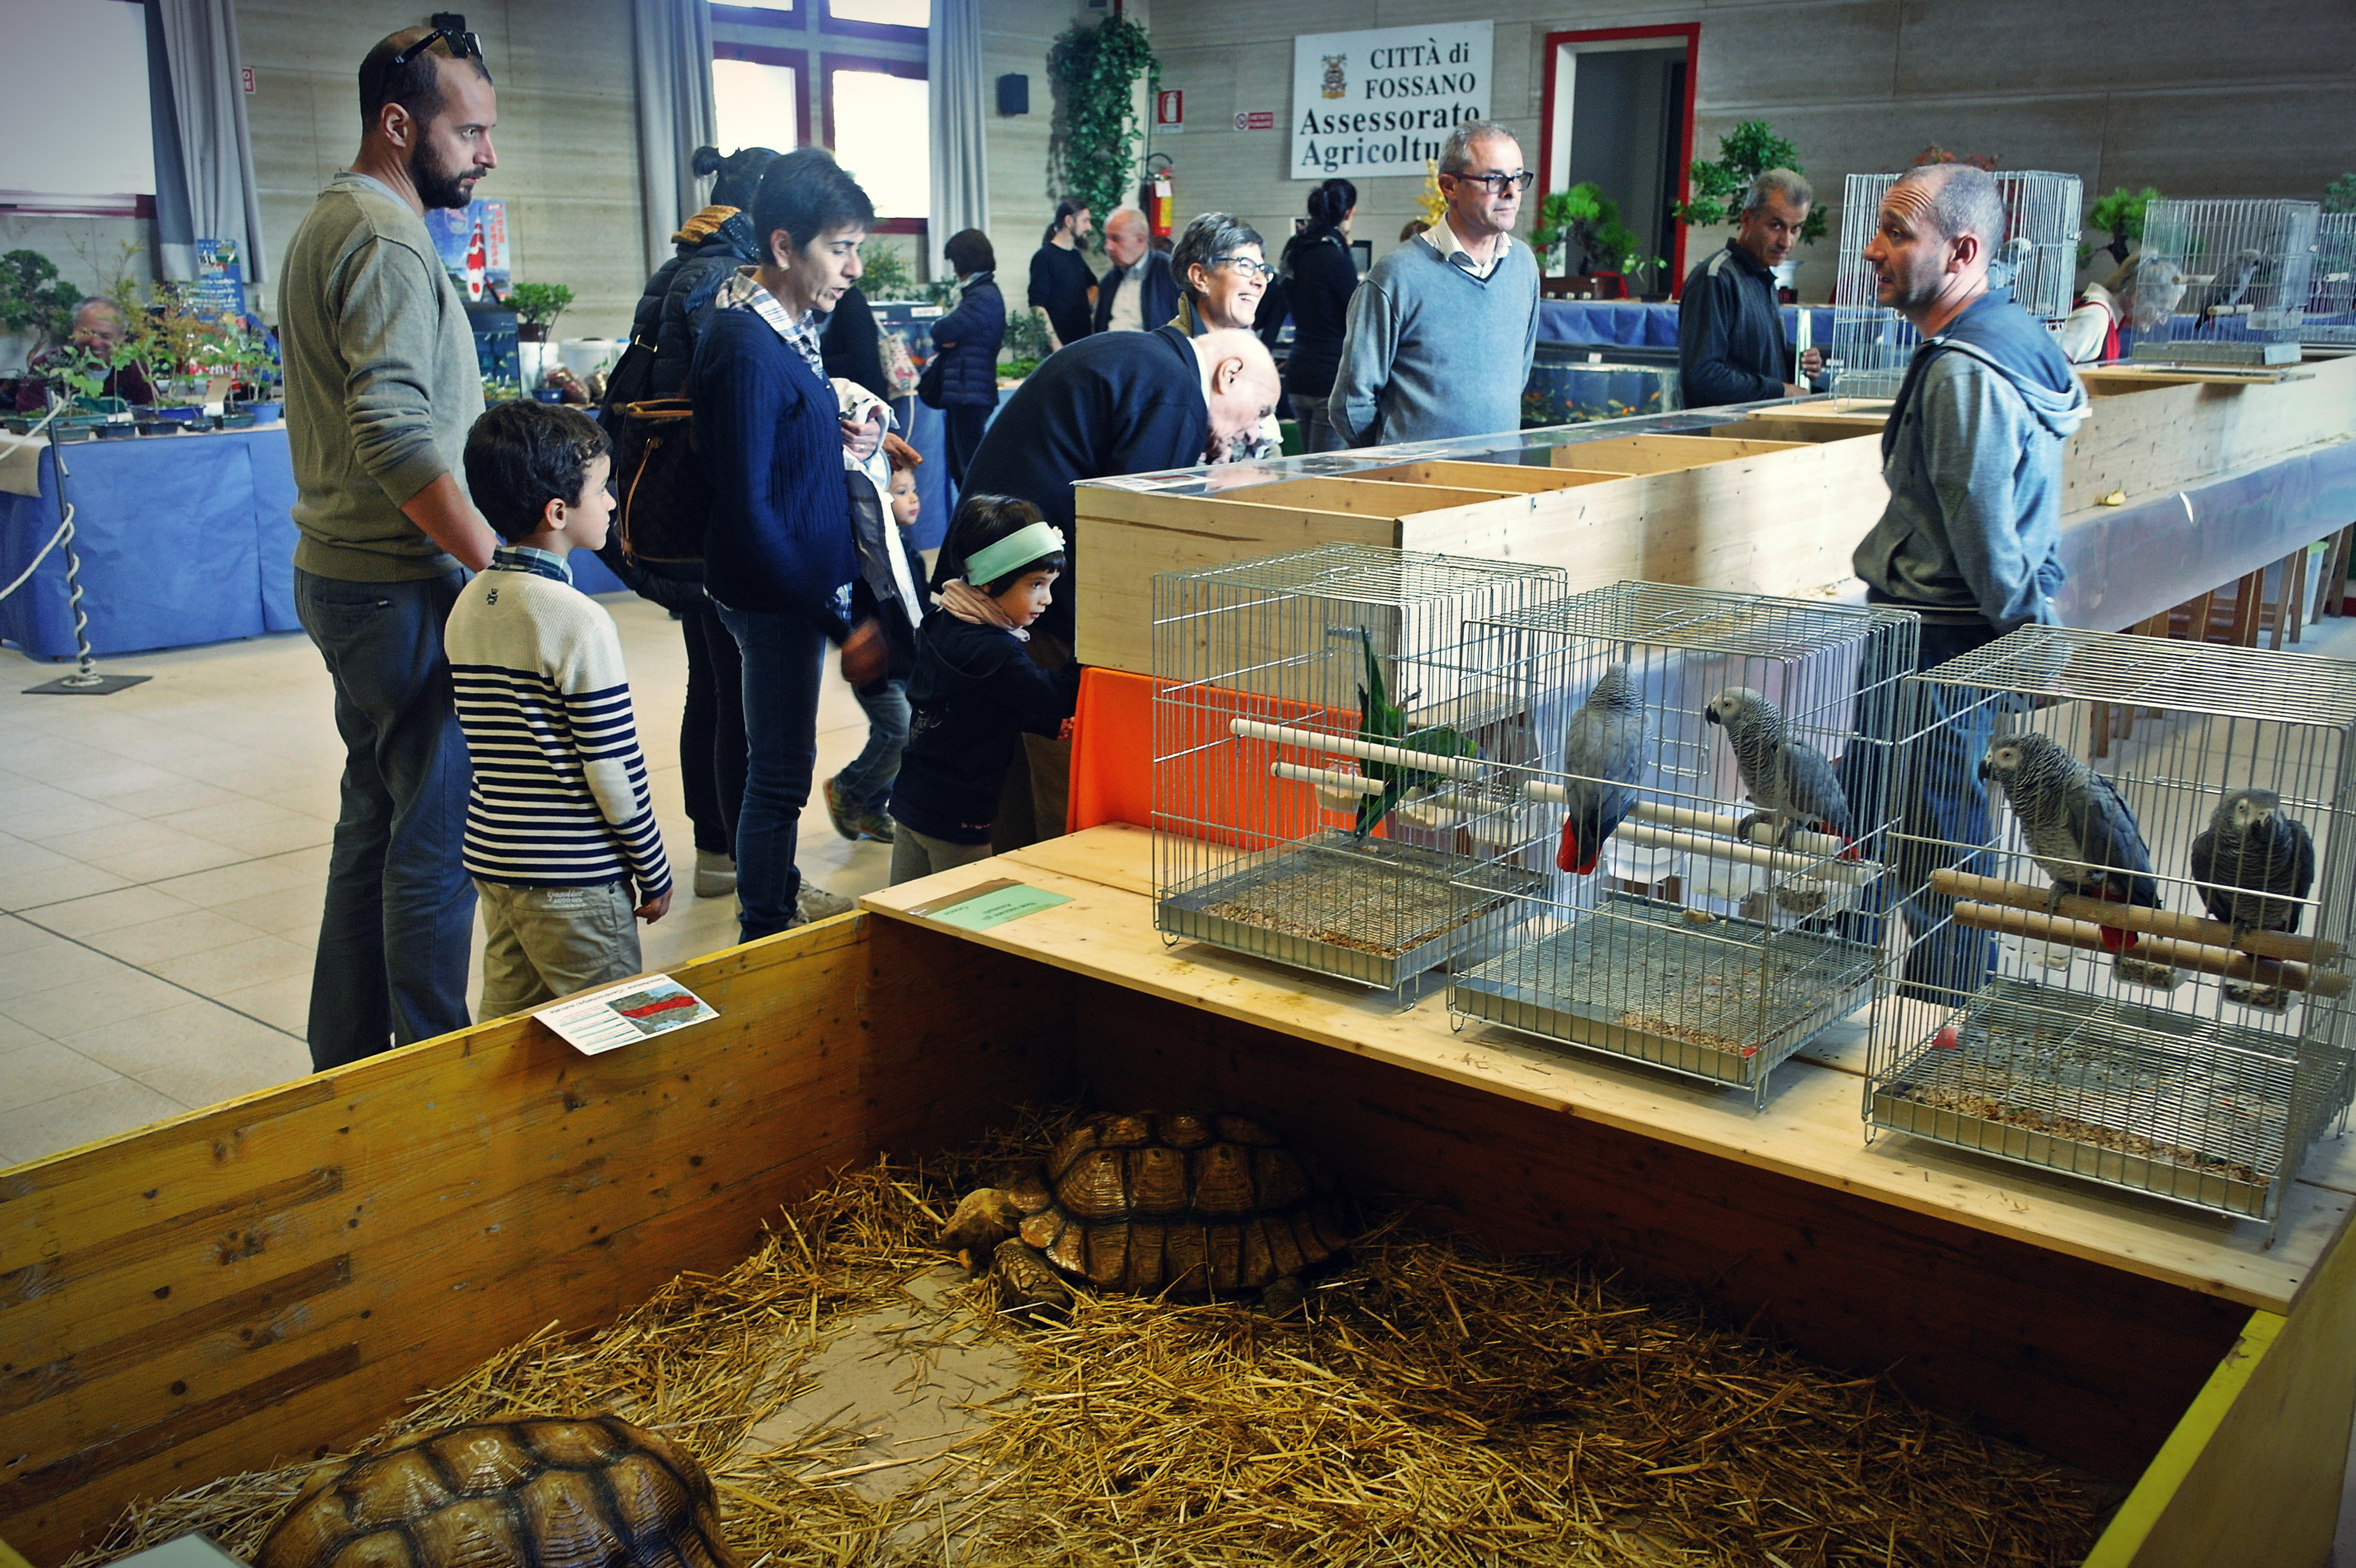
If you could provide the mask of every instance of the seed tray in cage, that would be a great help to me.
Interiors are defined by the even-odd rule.
[[[1158,904],[1158,926],[1165,932],[1386,989],[1397,989],[1446,960],[1460,940],[1479,940],[1512,916],[1509,902],[1543,886],[1539,875],[1510,866],[1483,867],[1474,875],[1494,897],[1466,897],[1462,885],[1451,891],[1450,856],[1419,845],[1328,830],[1316,837],[1224,865],[1202,883],[1172,888]]]
[[[1460,1013],[1564,1042],[1590,1047],[1716,1082],[1759,1090],[1767,1074],[1832,1024],[1868,1001],[1877,958],[1875,948],[1819,933],[1728,918],[1616,894],[1576,924],[1501,953],[1452,979],[1450,1004]]]
[[[2310,1140],[2341,1101],[2348,1064],[2337,1052],[2328,1083],[2301,1084],[2299,1056],[2281,1036],[2001,978],[1973,998],[1952,1035],[1944,1032],[1879,1080],[1872,1092],[1869,1120],[1878,1126],[2233,1214],[2265,1217],[2281,1175],[2296,1169]]]

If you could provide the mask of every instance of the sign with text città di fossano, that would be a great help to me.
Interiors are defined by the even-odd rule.
[[[1421,177],[1427,160],[1437,156],[1451,127],[1464,121],[1487,117],[1493,107],[1493,22],[1478,22],[1296,37],[1290,125],[1290,177],[1297,179],[1392,176]]]

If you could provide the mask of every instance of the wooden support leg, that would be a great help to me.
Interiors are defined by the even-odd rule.
[[[2356,524],[2352,524],[2335,534],[2327,553],[2324,570],[2318,597],[2318,618],[2325,616],[2338,618],[2343,615],[2345,607],[2345,585],[2351,564],[2351,548],[2356,548]]]
[[[2235,585],[2228,639],[2231,645],[2255,649],[2263,616],[2265,573],[2262,569],[2244,575]]]
[[[2115,705],[2107,703],[2093,703],[2090,719],[2092,757],[2097,760],[2109,757],[2115,710]]]

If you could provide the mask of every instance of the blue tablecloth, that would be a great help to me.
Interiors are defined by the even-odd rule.
[[[1548,300],[1540,302],[1540,339],[1582,344],[1674,349],[1677,342],[1677,306],[1673,303]],[[1830,345],[1833,333],[1834,309],[1826,306],[1809,307],[1815,316],[1814,340],[1819,346]],[[1796,334],[1797,306],[1782,306],[1787,337]]]

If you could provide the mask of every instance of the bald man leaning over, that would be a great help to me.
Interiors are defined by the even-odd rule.
[[[1035,661],[1053,669],[1073,657],[1075,600],[1089,591],[1085,555],[1074,529],[1074,482],[1204,464],[1269,414],[1280,394],[1278,374],[1267,349],[1247,329],[1212,331],[1190,339],[1173,324],[1151,331],[1102,333],[1081,338],[1046,359],[1001,408],[968,469],[963,493],[1012,495],[1030,501],[1066,536],[1067,567],[1055,586],[1053,604],[1032,628],[1030,650]],[[1068,745],[1026,736],[1035,825],[1030,834],[1001,810],[1001,850],[1063,832]]]

